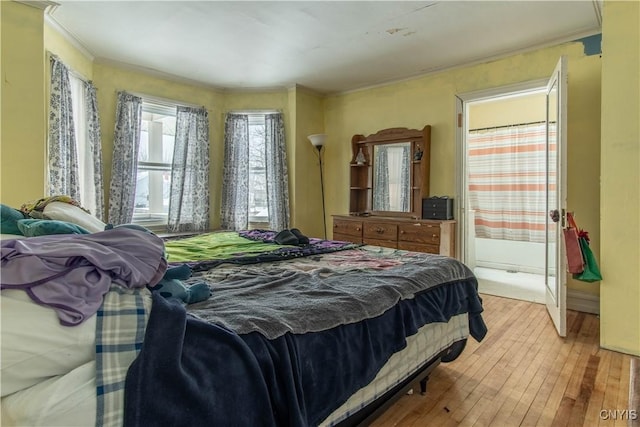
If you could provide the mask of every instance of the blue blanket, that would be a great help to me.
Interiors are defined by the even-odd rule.
[[[481,317],[482,307],[474,278],[436,287],[400,302],[380,316],[318,332],[299,334],[288,333],[271,340],[256,332],[240,335],[218,325],[206,322],[187,315],[183,307],[155,295],[142,350],[128,372],[125,389],[125,426],[145,427],[150,426],[314,426],[321,422],[353,393],[371,381],[390,356],[406,346],[406,337],[415,334],[420,327],[430,322],[445,322],[455,315],[468,312],[471,335],[480,341],[487,331]]]

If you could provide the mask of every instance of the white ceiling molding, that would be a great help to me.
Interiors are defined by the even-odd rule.
[[[45,23],[62,36],[66,40],[82,53],[85,57],[91,61],[94,61],[95,57],[78,39],[71,34],[55,20],[50,17],[51,10],[47,10],[44,17]]]
[[[58,6],[59,4],[53,1],[41,0],[13,0],[15,1],[22,4],[43,10],[48,10],[46,9],[50,7],[54,8]]]
[[[602,11],[604,0],[593,0],[594,13],[595,13],[598,23],[599,27],[602,27]]]

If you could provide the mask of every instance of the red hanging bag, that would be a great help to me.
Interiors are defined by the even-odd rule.
[[[563,231],[567,261],[567,269],[569,273],[576,274],[581,274],[584,270],[584,260],[581,249],[579,239],[578,230],[572,214],[568,212],[566,213],[567,223],[567,227],[563,229]]]

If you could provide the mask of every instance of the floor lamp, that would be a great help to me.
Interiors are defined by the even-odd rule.
[[[315,134],[307,136],[313,146],[318,150],[318,154],[320,170],[321,189],[322,195],[322,211],[323,215],[324,237],[326,240],[327,236],[326,225],[325,202],[324,191],[323,174],[322,153],[322,149],[325,143],[326,138],[327,134]]]

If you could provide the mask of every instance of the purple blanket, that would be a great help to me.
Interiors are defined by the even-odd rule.
[[[2,272],[0,279],[0,289],[23,289],[37,303],[55,309],[62,324],[68,326],[77,325],[96,312],[112,283],[129,288],[141,288],[147,285],[153,286],[161,279],[167,267],[163,241],[153,234],[125,228],[116,228],[111,230],[85,235],[54,235],[3,241],[0,248],[0,265]]]

